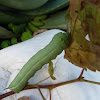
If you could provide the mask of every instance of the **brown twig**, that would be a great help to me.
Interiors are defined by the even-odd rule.
[[[50,100],[51,100],[51,89],[49,89],[50,96]]]
[[[47,31],[47,29],[41,29],[33,33],[33,37],[36,36],[36,35],[41,33]]]
[[[43,100],[46,100],[41,91],[39,85],[37,85],[37,87],[41,96]]]
[[[79,77],[80,78],[81,78],[84,72],[84,70],[83,68]]]
[[[100,85],[100,83],[87,80],[86,80],[82,77],[78,78],[73,80],[67,81],[60,83],[49,85],[39,85],[40,88],[47,89],[51,90],[59,86],[60,86],[73,83],[78,82],[86,82]],[[1,95],[0,96],[0,100],[4,98],[13,94],[14,94],[16,93],[12,91]],[[37,85],[27,85],[23,90],[33,89],[37,88]]]
[[[15,94],[15,92],[11,91],[10,92],[0,95],[0,100],[2,100],[2,99],[11,95]]]

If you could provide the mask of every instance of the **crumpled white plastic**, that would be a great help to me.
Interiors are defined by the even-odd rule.
[[[53,36],[57,33],[62,31],[63,30],[53,29],[48,31],[47,31],[40,34],[31,39],[26,41],[9,47],[2,50],[0,50],[0,94],[2,94],[10,90],[4,90],[10,83],[14,78],[18,72],[19,72],[22,67],[29,59],[31,57],[41,49],[45,47],[51,40]],[[90,83],[81,82],[78,82],[74,83],[61,86],[56,88],[51,91],[52,99],[53,100],[100,100],[100,85],[98,85]],[[55,60],[53,60],[54,68],[54,75],[56,78],[56,80],[51,80],[53,79],[49,78],[41,83],[40,82],[41,86],[43,83],[44,85],[53,84],[61,82],[67,81],[78,78],[78,77],[80,74],[82,69],[70,63],[65,59],[63,58],[64,54],[64,50],[60,55],[59,54]],[[32,89],[30,90],[26,90],[8,97],[7,97],[2,100],[16,100],[21,97],[25,96],[29,96],[31,100],[42,100],[38,90],[36,89]],[[42,69],[37,72],[29,81],[30,84],[34,84],[40,81],[45,79],[49,76],[48,71],[48,64],[47,64],[43,66]],[[100,82],[100,72],[93,72],[89,70],[86,71],[88,72],[84,72],[83,76],[88,80]],[[42,92],[46,100],[49,100],[49,90],[43,89],[41,89]]]

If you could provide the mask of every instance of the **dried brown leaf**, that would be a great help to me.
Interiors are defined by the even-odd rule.
[[[99,21],[100,15],[100,1],[98,0],[70,0],[70,12],[66,14],[70,14],[71,26],[71,37],[72,37],[70,45],[66,50],[65,57],[67,59],[72,63],[76,65],[85,69],[87,69],[87,68],[93,71],[97,71],[96,70],[100,71],[100,19]],[[86,40],[85,38],[87,34],[89,35],[90,39],[90,41]]]
[[[72,63],[76,65],[85,69],[87,69],[87,68],[93,71],[97,71],[96,70],[100,71],[100,52],[98,52],[100,49],[100,47],[97,46],[88,41],[85,41],[87,45],[88,48],[85,48],[87,47],[83,45],[79,46],[78,43],[75,43],[75,40],[70,47],[66,49],[65,58],[71,62]],[[83,43],[85,44],[84,41]],[[75,46],[74,48],[72,47]]]
[[[82,9],[79,14],[79,16],[78,16],[82,23],[85,27],[83,27],[83,28],[88,35],[89,33],[89,35],[91,42],[96,43],[94,44],[100,45],[100,0],[95,0],[93,4],[93,0],[91,0],[87,1],[89,0],[85,1],[82,5]],[[99,4],[96,3],[97,1],[98,3]]]

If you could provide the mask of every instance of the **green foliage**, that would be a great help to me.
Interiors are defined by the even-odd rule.
[[[12,33],[12,32],[1,26],[0,27],[0,39],[8,39],[16,36],[16,35]]]
[[[46,19],[43,21],[44,25],[39,28],[44,28],[53,29],[54,28],[66,30],[66,26],[67,28],[66,24],[65,17],[66,10],[62,10],[64,11],[60,11],[55,13],[51,15]]]
[[[28,24],[25,28],[26,33],[27,32],[30,32],[32,35],[32,32],[28,26]]]
[[[13,23],[9,23],[8,26],[8,28],[12,30],[16,35],[18,35],[23,32],[24,32],[26,25],[27,24],[23,24],[15,25]]]
[[[28,10],[35,9],[41,6],[47,2],[49,0],[7,0],[9,1],[5,0],[0,0],[0,4],[1,4],[8,7],[21,10]]]
[[[37,27],[43,26],[43,22],[37,21],[31,21],[32,24]]]
[[[12,30],[14,25],[13,23],[9,23],[8,26],[8,28]]]
[[[69,0],[47,0],[49,1],[42,6],[34,10],[27,11],[23,11],[20,13],[27,15],[35,16],[40,15],[49,14],[57,11],[69,5]]]
[[[28,26],[31,31],[34,32],[38,31],[38,28],[33,25],[32,23],[28,23]]]
[[[23,32],[21,37],[21,41],[24,41],[29,39],[33,37],[32,36],[30,32]]]
[[[14,11],[8,10],[10,11],[6,10],[7,11],[0,10],[0,24],[9,24],[10,23],[19,24],[27,22],[31,19],[32,19],[32,16],[28,16],[18,13],[20,12]]]
[[[8,40],[4,40],[6,41],[2,41],[1,46],[1,48],[5,48],[9,46],[10,46],[10,41]]]
[[[36,21],[45,20],[47,17],[47,15],[40,15],[35,17],[34,16],[34,21]]]
[[[12,37],[14,38],[11,39],[11,43],[12,45],[17,44],[17,38]]]
[[[20,33],[24,32],[24,31],[26,24],[21,24],[19,25],[13,25],[12,30],[15,34],[19,35]]]
[[[0,24],[9,24],[7,23],[19,24],[24,23],[29,21],[34,17],[38,15],[40,15],[41,18],[40,19],[42,18],[43,20],[47,17],[43,15],[45,14],[49,14],[57,11],[69,5],[69,0],[41,0],[43,1],[39,0],[14,0],[15,1],[11,0],[0,0]],[[36,21],[38,18],[40,17],[36,18]]]
[[[52,12],[52,13],[69,5],[69,0],[44,0],[40,2],[39,1],[41,0],[28,0],[30,1],[25,0],[19,1],[21,0],[14,0],[16,1],[11,0],[7,1],[5,0],[1,0],[0,3],[0,24],[1,24],[7,28],[7,30],[2,27],[2,29],[0,31],[0,38],[3,39],[11,39],[11,44],[17,44],[15,43],[20,42],[31,38],[33,33],[37,31],[39,32],[42,32],[37,30],[41,29],[39,28],[43,26],[46,26],[45,28],[56,28],[65,29],[65,23],[64,16],[63,18],[65,12],[60,14],[54,15],[53,13],[53,15],[49,17],[46,15],[42,15],[45,13],[47,14]],[[42,21],[47,20],[45,23]],[[51,25],[48,27],[47,24]],[[32,2],[36,2],[34,3],[32,5]],[[54,21],[54,23],[51,22]],[[51,24],[48,23],[53,23]],[[8,23],[8,28],[7,26]],[[7,31],[10,30],[12,31]],[[17,37],[16,39],[14,38]],[[3,41],[2,39],[1,42]],[[42,10],[42,14],[41,12]],[[32,15],[31,13],[32,11]],[[35,8],[37,9],[34,9]],[[60,21],[57,21],[58,20]]]

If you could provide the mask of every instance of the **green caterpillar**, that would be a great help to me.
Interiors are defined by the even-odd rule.
[[[43,65],[48,63],[53,59],[55,59],[57,55],[59,55],[62,51],[68,47],[70,36],[68,33],[64,33],[60,32],[61,33],[58,33],[55,35],[54,36],[50,43],[44,48],[42,49],[38,52],[31,58],[29,60],[23,67],[16,77],[15,78],[11,83],[8,88],[15,92],[18,92],[22,90],[28,82],[29,79],[33,76],[34,76],[34,75],[38,70],[42,68]]]

